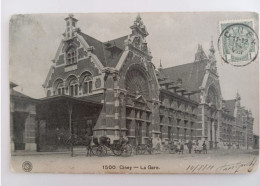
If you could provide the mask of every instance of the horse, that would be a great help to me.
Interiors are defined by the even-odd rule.
[[[84,143],[84,146],[86,146],[86,152],[87,150],[86,156],[90,156],[91,158],[92,153],[92,149],[91,145],[93,141],[93,136],[91,136],[85,135],[83,143]]]

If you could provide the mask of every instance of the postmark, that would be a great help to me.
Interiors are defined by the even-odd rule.
[[[257,58],[258,54],[258,48],[259,46],[258,41],[259,43],[258,37],[254,29],[254,21],[252,20],[242,20],[240,21],[230,21],[220,22],[219,27],[220,31],[220,35],[218,41],[218,47],[220,54],[221,57],[223,61],[234,66],[244,66],[249,64],[254,61]]]
[[[30,172],[31,171],[33,167],[31,162],[27,161],[25,161],[24,163],[23,161],[22,167],[25,172]]]

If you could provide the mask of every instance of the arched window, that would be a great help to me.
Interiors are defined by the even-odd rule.
[[[56,95],[64,95],[65,93],[64,85],[63,82],[60,82],[57,86],[56,91]]]
[[[52,94],[57,95],[64,95],[65,93],[65,88],[64,83],[62,79],[58,79],[54,82],[53,89],[54,93]]]
[[[66,54],[66,60],[67,64],[73,64],[77,62],[77,52],[75,47],[70,47]]]
[[[88,76],[85,76],[83,83],[83,94],[87,94],[92,93],[92,89],[93,83],[91,75],[86,75]]]
[[[76,79],[77,78],[73,79],[70,81],[69,88],[69,95],[72,96],[78,96],[78,83]]]
[[[218,102],[218,98],[217,93],[214,87],[212,86],[208,89],[207,102],[208,103],[210,103],[216,106],[217,106]]]
[[[136,66],[131,69],[127,71],[127,73],[125,77],[125,87],[129,94],[136,95],[134,96],[142,95],[145,99],[149,99],[150,95],[149,84],[147,77],[143,70],[138,66]],[[163,103],[163,99],[161,96],[161,100]]]

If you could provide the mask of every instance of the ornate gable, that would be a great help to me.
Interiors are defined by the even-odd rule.
[[[147,102],[145,98],[141,95],[140,95],[135,98],[136,100],[137,101],[141,103],[146,103]]]
[[[139,14],[134,22],[134,23],[130,28],[132,29],[132,33],[125,42],[126,47],[131,50],[144,56],[148,59],[147,60],[151,61],[152,58],[150,50],[148,48],[146,40],[146,37],[149,35],[143,22]]]

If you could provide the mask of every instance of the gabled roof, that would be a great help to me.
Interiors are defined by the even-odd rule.
[[[161,68],[155,71],[158,81],[163,81],[167,79],[167,78],[163,72],[161,70]]]
[[[34,99],[30,97],[15,90],[13,90],[10,92],[11,96],[13,96],[23,98],[27,98]]]
[[[233,100],[225,100],[225,107],[230,113],[230,115],[234,116],[234,112],[235,108],[236,99],[231,99]]]
[[[105,44],[109,43],[114,44],[121,49],[124,50],[125,46],[124,47],[124,42],[128,37],[128,35],[124,36],[123,36],[119,38],[116,38],[116,39],[105,42]]]
[[[182,82],[182,87],[187,89],[189,91],[197,91],[202,84],[202,83],[206,70],[205,71],[206,63],[202,62],[192,62],[194,63],[189,63],[177,66],[166,68],[162,69],[161,71],[164,75],[165,76],[175,82],[178,82],[181,78]]]
[[[78,34],[80,34],[85,40],[87,42],[89,46],[93,46],[94,47],[94,51],[93,52],[98,58],[103,65],[106,66],[106,62],[105,58],[104,49],[105,48],[104,44],[100,41],[88,35],[81,32],[78,32]]]
[[[88,44],[89,45],[94,47],[93,53],[97,56],[99,60],[103,65],[105,67],[115,67],[119,61],[120,58],[124,50],[124,42],[127,38],[129,36],[124,36],[116,39],[105,42],[102,42],[88,35],[81,32],[78,33],[85,39],[85,40]],[[113,46],[113,50],[112,48]]]
[[[26,95],[15,90],[11,90],[10,93],[10,99],[13,100],[24,101],[30,103],[28,102],[32,103],[36,103],[40,100],[36,99],[35,99]]]

